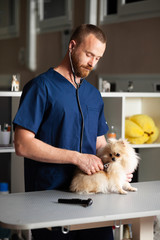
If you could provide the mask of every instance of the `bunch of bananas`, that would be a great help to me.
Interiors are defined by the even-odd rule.
[[[160,131],[156,125],[155,124],[153,120],[150,116],[143,114],[136,114],[138,115],[134,115],[128,118],[126,118],[125,123],[125,138],[128,139],[129,142],[133,144],[142,144],[146,143],[148,144],[152,143],[156,141],[160,133]]]

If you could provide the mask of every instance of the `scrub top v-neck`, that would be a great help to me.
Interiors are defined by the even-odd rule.
[[[80,141],[82,122],[82,117],[79,108],[76,95],[76,88],[64,77],[52,68],[51,67],[48,71],[40,75],[26,84],[23,91],[18,111],[13,121],[14,125],[19,125],[35,133],[35,137],[46,143],[59,148],[80,151]],[[103,135],[109,130],[105,120],[103,110],[104,105],[100,94],[98,90],[84,79],[78,90],[79,94],[79,98],[84,118],[84,126],[82,150],[83,153],[96,154],[96,142],[97,136]],[[69,183],[73,173],[74,166],[69,164],[54,164],[37,162],[32,160],[26,159],[25,164],[26,178],[26,182],[31,182],[27,186],[32,185],[32,189],[29,186],[28,190],[39,190],[60,188]],[[28,175],[32,175],[30,181]]]

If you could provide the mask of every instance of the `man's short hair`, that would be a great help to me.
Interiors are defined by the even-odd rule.
[[[83,24],[81,25],[75,29],[75,30],[72,35],[70,39],[71,40],[69,41],[74,40],[79,44],[82,42],[84,38],[90,34],[93,34],[97,39],[103,43],[107,43],[105,42],[107,41],[105,33],[100,28],[95,25],[89,24]]]

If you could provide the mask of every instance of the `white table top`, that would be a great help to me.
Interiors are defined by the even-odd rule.
[[[138,192],[131,192],[126,195],[114,194],[104,194],[82,195],[60,191],[50,190],[52,191],[44,191],[25,193],[20,193],[4,195],[0,195],[0,226],[15,229],[32,229],[46,227],[62,226],[89,223],[129,219],[134,218],[154,216],[160,214],[160,181],[154,181],[152,182],[148,182],[132,184],[134,186],[138,187]],[[58,198],[79,198],[84,199],[93,198],[93,204],[86,208],[80,205],[58,204]]]

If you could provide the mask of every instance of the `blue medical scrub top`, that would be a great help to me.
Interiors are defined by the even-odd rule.
[[[14,126],[17,125],[21,126],[35,133],[35,137],[46,143],[59,148],[80,151],[80,139],[82,123],[82,117],[80,113],[77,100],[75,87],[64,77],[52,68],[49,69],[49,70],[27,83],[23,90],[19,108],[13,122]],[[83,153],[96,154],[96,141],[97,137],[105,134],[109,130],[105,120],[103,110],[104,106],[103,101],[99,92],[97,89],[85,80],[84,79],[78,90],[80,102],[84,119],[84,126],[82,150]],[[50,189],[55,189],[68,188],[74,172],[75,166],[71,164],[56,164],[40,162],[25,158],[25,183],[26,191],[30,191]]]

